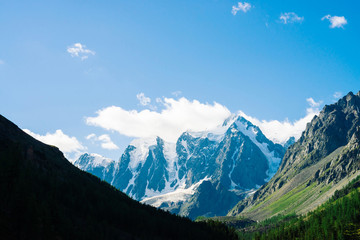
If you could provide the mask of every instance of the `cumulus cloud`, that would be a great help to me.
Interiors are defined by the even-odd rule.
[[[80,153],[86,149],[76,138],[77,137],[71,137],[63,133],[63,131],[59,129],[54,132],[56,133],[46,133],[45,135],[41,135],[34,133],[27,129],[23,129],[24,133],[25,132],[36,139],[44,143],[58,147],[65,155],[65,156],[71,160],[72,160],[73,155],[75,157],[79,155]]]
[[[146,106],[150,104],[151,100],[148,96],[147,98],[144,93],[140,93],[136,95],[136,96],[139,101],[139,102],[142,106]]]
[[[236,15],[238,11],[241,11],[245,13],[251,9],[252,5],[249,3],[245,2],[241,3],[243,2],[238,2],[237,5],[233,6],[232,7],[232,11],[231,11],[233,15]]]
[[[283,121],[273,120],[268,121],[266,120],[260,120],[254,117],[249,116],[242,112],[240,114],[255,125],[257,125],[268,138],[274,142],[282,144],[286,142],[289,138],[293,136],[296,140],[299,139],[302,133],[306,129],[306,124],[312,120],[314,116],[319,114],[320,110],[319,108],[323,101],[316,102],[313,98],[308,98],[307,101],[309,103],[310,107],[306,109],[306,115],[298,120],[292,122],[287,119]]]
[[[117,106],[111,106],[97,111],[97,116],[85,118],[88,125],[98,126],[108,130],[112,130],[126,136],[140,138],[146,138],[158,136],[167,141],[175,142],[180,135],[185,131],[189,130],[194,131],[200,131],[212,129],[223,123],[224,120],[231,115],[230,111],[224,106],[215,102],[213,104],[201,103],[196,100],[190,101],[183,97],[177,100],[170,98],[165,98],[158,104],[163,104],[163,109],[160,111],[146,109],[141,111],[131,110],[126,110]]]
[[[112,150],[119,149],[119,147],[115,144],[114,144],[109,136],[110,135],[104,134],[98,137],[98,138],[101,142],[102,140],[101,147],[105,149]]]
[[[301,23],[304,19],[304,17],[299,17],[296,13],[292,12],[285,12],[287,13],[282,13],[280,16],[280,21],[283,21],[281,22],[285,24],[292,23]]]
[[[87,59],[90,55],[95,55],[95,51],[93,51],[89,49],[86,48],[86,46],[80,43],[76,43],[67,48],[67,52],[73,57],[77,57],[83,60]]]
[[[343,28],[343,26],[347,24],[347,21],[344,16],[335,16],[327,15],[325,16],[321,19],[322,21],[326,19],[329,20],[330,24],[329,28]]]
[[[100,135],[98,138],[94,133],[87,135],[86,139],[89,140],[99,141],[102,148],[109,150],[115,150],[120,148],[113,142],[112,141],[109,135],[106,134]]]
[[[175,142],[182,133],[186,131],[200,131],[211,130],[217,127],[223,123],[225,119],[229,117],[232,113],[224,106],[215,102],[213,104],[205,103],[201,103],[196,100],[191,101],[183,97],[177,100],[170,98],[157,99],[157,103],[163,106],[162,110],[158,111],[146,109],[141,111],[133,110],[126,110],[117,106],[111,106],[100,110],[96,112],[96,116],[86,118],[86,124],[101,127],[107,130],[115,131],[125,136],[139,138],[152,138],[158,136],[167,141]],[[298,139],[306,128],[306,124],[311,121],[313,117],[319,113],[323,101],[316,101],[312,98],[307,98],[306,100],[309,106],[306,110],[305,116],[295,121],[290,121],[286,119],[282,121],[276,120],[259,120],[258,118],[247,115],[243,112],[239,110],[239,114],[247,119],[255,125],[257,125],[269,139],[277,143],[283,144],[292,136]],[[91,134],[86,138],[96,138],[96,134]]]

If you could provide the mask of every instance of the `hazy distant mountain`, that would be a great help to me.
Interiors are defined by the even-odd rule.
[[[342,98],[335,104],[325,106],[318,116],[315,116],[311,122],[307,126],[300,139],[295,143],[289,147],[284,157],[278,172],[268,183],[261,188],[252,196],[238,203],[236,207],[228,215],[236,215],[241,214],[256,219],[264,219],[280,213],[285,214],[294,212],[301,214],[306,213],[325,201],[338,189],[339,189],[360,173],[360,92],[356,95],[350,92],[349,94]]]
[[[111,159],[100,156],[102,155],[92,153],[90,154],[84,153],[86,154],[81,155],[77,160],[72,163],[77,167],[98,177],[105,181],[109,182],[110,183],[113,178],[112,174],[114,171],[115,161]]]
[[[273,143],[264,136],[260,129],[252,124],[241,116],[233,116],[225,121],[223,125],[212,131],[198,132],[184,132],[175,143],[169,143],[160,138],[150,139],[136,139],[126,148],[119,161],[110,162],[87,154],[82,156],[76,161],[75,165],[98,176],[135,199],[140,200],[145,203],[168,210],[174,213],[193,218],[202,215],[210,216],[226,214],[239,200],[268,181],[273,176],[277,170],[285,151],[281,145]]]
[[[295,137],[291,137],[283,144],[285,145],[283,145],[286,150],[288,148],[296,142],[295,139]]]

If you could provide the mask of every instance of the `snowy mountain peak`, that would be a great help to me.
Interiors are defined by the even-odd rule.
[[[231,204],[237,202],[244,192],[260,187],[274,175],[279,165],[285,149],[279,144],[275,144],[266,138],[258,127],[239,115],[233,115],[216,128],[207,131],[195,132],[189,131],[185,132],[177,139],[176,143],[167,142],[159,137],[133,140],[125,150],[118,162],[102,161],[87,157],[93,166],[104,165],[101,170],[91,171],[103,179],[107,179],[112,185],[134,198],[158,206],[166,205],[169,210],[189,217],[197,214],[187,210],[190,206],[195,209],[198,205],[194,199],[201,198],[202,194],[198,191],[209,191],[213,194],[220,194],[220,198],[232,199],[229,205],[224,204],[223,208],[232,207]],[[81,168],[88,171],[87,164],[77,164]],[[189,203],[190,199],[195,202]]]
[[[114,167],[117,162],[111,159],[107,158],[104,157],[98,154],[91,153],[91,154],[86,153],[82,155],[73,163],[73,164],[77,167],[92,174],[97,176],[103,180],[104,180],[110,183],[112,181],[113,177]]]
[[[144,161],[145,163],[147,156],[148,158],[150,148],[154,148],[158,143],[158,138],[142,138],[138,139],[134,139],[130,144],[126,150],[130,155],[130,160],[131,158],[130,165],[131,170],[135,170],[140,164],[144,164]]]
[[[74,162],[74,165],[84,170],[92,168],[101,167],[105,168],[109,166],[110,164],[114,162],[114,160],[107,158],[104,157],[98,154],[92,153],[90,154],[86,153],[82,155]]]
[[[276,172],[281,162],[282,157],[284,153],[284,150],[282,146],[278,144],[275,144],[265,137],[261,130],[243,117],[239,115],[236,120],[231,126],[230,129],[236,129],[241,132],[248,137],[249,137],[252,142],[258,147],[268,160],[269,169],[267,171],[267,176],[266,181],[269,181]]]

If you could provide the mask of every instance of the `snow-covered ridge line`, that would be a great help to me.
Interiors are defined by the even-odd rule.
[[[73,163],[76,166],[84,170],[91,168],[102,167],[106,168],[107,167],[112,163],[115,162],[115,161],[109,158],[106,158],[98,154],[94,153],[87,154],[87,153],[83,155]],[[82,157],[85,158],[86,158],[86,162],[82,161]]]
[[[247,120],[244,118],[240,116],[236,122],[235,120],[235,123],[237,127],[237,129],[243,133],[251,139],[251,141],[255,143],[266,157],[268,159],[269,165],[269,171],[268,169],[267,173],[268,177],[267,180],[268,182],[271,178],[276,172],[280,164],[281,160],[282,159],[274,156],[274,151],[270,151],[269,148],[268,144],[264,142],[260,143],[257,139],[260,129],[257,127],[253,125]],[[241,121],[241,118],[245,120],[246,121]]]
[[[213,129],[207,131],[203,131],[197,132],[189,131],[185,132],[196,138],[207,138],[212,141],[219,142],[221,142],[223,139],[225,134],[228,129],[236,120],[240,115],[236,115],[234,114],[232,115],[224,121],[224,123]]]

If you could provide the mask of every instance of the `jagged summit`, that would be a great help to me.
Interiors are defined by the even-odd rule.
[[[175,143],[167,142],[160,138],[142,139],[137,139],[131,142],[122,155],[118,163],[103,168],[98,176],[110,182],[114,186],[136,199],[162,207],[173,212],[194,218],[200,215],[206,215],[210,216],[224,214],[240,199],[250,190],[257,189],[272,177],[278,168],[285,150],[281,145],[275,144],[265,137],[258,127],[239,115],[234,115],[224,121],[222,125],[212,130],[198,132],[188,131],[183,133]],[[209,191],[218,193],[217,199],[206,199],[201,191],[205,189]],[[219,207],[210,207],[216,203]],[[103,175],[104,171],[109,174]]]

